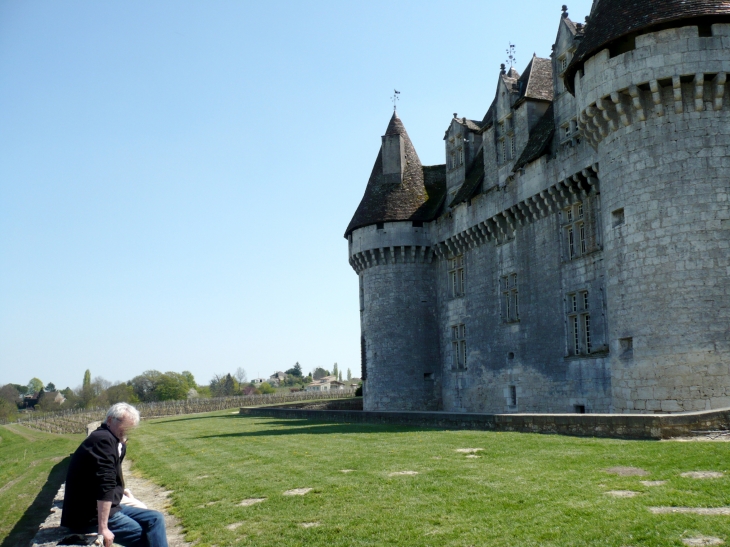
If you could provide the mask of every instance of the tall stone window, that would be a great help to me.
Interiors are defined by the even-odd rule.
[[[567,319],[568,341],[568,354],[574,356],[591,354],[592,350],[592,340],[589,295],[588,291],[579,291],[567,294]]]
[[[460,255],[449,259],[449,279],[452,295],[454,298],[463,296],[465,293],[465,267],[464,255]]]
[[[517,273],[512,273],[501,277],[500,281],[502,298],[501,299],[502,316],[503,322],[508,323],[519,321],[519,295],[517,277]]]
[[[585,216],[584,204],[580,202],[563,209],[561,213],[561,221],[567,253],[567,258],[571,260],[584,255],[588,253],[588,226]]]
[[[466,339],[465,324],[459,324],[451,326],[452,356],[452,367],[455,369],[466,369]]]

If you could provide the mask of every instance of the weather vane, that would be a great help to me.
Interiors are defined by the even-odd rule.
[[[511,43],[509,43],[509,47],[506,51],[507,57],[505,64],[509,63],[510,69],[517,63],[516,57],[515,50],[515,45]]]
[[[392,97],[391,98],[392,101],[394,106],[394,111],[395,113],[396,109],[397,102],[399,99],[400,92],[394,89],[394,93]]]

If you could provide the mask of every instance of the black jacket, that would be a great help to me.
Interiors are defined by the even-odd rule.
[[[110,516],[118,511],[124,488],[122,469],[122,463],[127,449],[104,423],[86,438],[72,456],[67,475],[61,525],[73,529],[84,529],[97,524],[97,500],[112,502]]]

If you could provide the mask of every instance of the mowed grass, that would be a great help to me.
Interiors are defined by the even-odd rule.
[[[0,426],[0,546],[5,547],[26,545],[35,534],[39,525],[49,514],[53,498],[64,479],[69,454],[75,450],[83,438],[83,435],[56,435],[36,431],[17,425]]]
[[[129,443],[129,454],[137,470],[173,492],[173,511],[180,518],[190,541],[199,540],[198,546],[373,546],[388,545],[411,546],[681,546],[684,539],[702,534],[730,540],[730,517],[680,514],[652,515],[650,506],[730,507],[729,443],[648,442],[489,432],[428,430],[392,426],[324,423],[311,421],[240,417],[229,412],[161,419],[143,423]],[[647,476],[616,476],[604,471],[613,466],[636,466],[649,472]],[[698,480],[679,476],[687,471],[724,471],[723,478]],[[606,493],[615,489],[639,492],[634,498],[615,498]],[[299,488],[313,488],[305,496],[285,496],[284,491]],[[455,450],[465,448],[482,448],[474,459]],[[645,487],[640,480],[667,480],[664,486]],[[240,506],[242,499],[265,498],[263,502],[246,507]],[[417,475],[394,475],[404,471],[416,471]]]

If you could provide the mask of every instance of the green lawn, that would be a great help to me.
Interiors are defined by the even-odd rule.
[[[64,479],[70,453],[74,451],[84,437],[80,435],[55,435],[36,431],[17,425],[0,426],[0,547],[15,547],[27,545],[28,541],[34,536],[40,523],[48,516],[53,498]]]
[[[174,509],[187,531],[188,540],[199,540],[198,546],[379,546],[383,545],[416,546],[660,546],[683,545],[681,540],[701,534],[730,540],[730,516],[653,515],[648,506],[730,507],[730,473],[721,478],[698,480],[679,476],[685,471],[729,471],[730,445],[724,443],[645,442],[574,438],[543,435],[456,431],[423,430],[394,426],[334,424],[298,420],[240,417],[229,412],[145,421],[129,442],[129,454],[139,471],[173,491]],[[649,472],[649,476],[616,476],[603,471],[614,466],[636,466]],[[640,492],[634,498],[615,498],[605,493],[616,489]],[[313,488],[305,496],[285,496],[282,492],[297,488]],[[475,459],[455,450],[464,448],[483,448]],[[242,508],[242,499],[267,498],[261,503]],[[643,486],[640,480],[667,480],[664,486]],[[401,471],[416,471],[418,475],[389,475]]]

